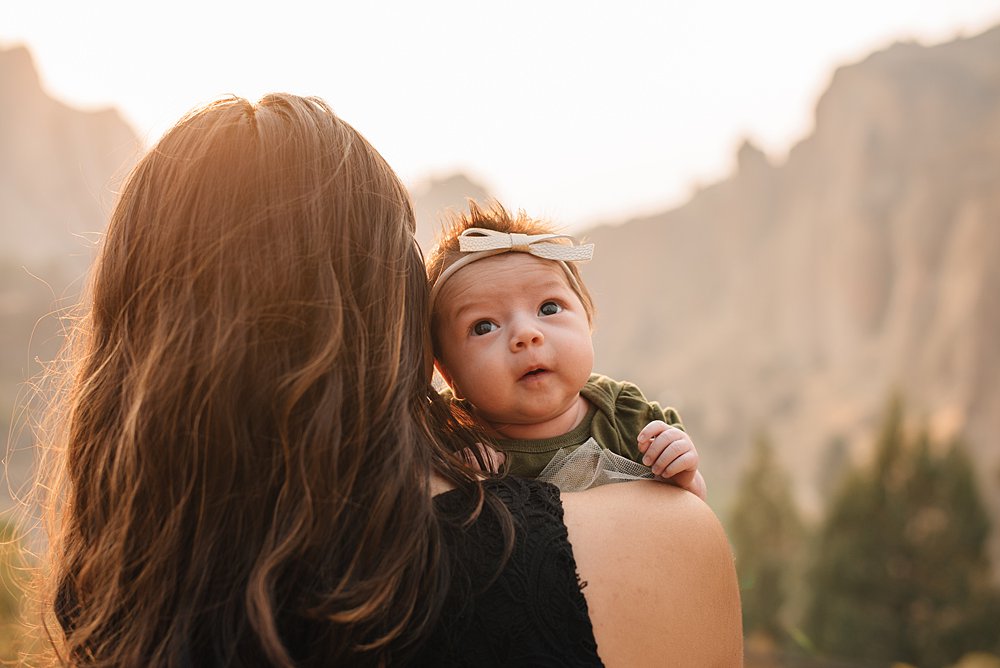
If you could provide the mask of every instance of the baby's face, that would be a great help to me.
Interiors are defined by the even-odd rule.
[[[456,272],[444,286],[437,300],[435,333],[440,353],[437,367],[456,393],[471,402],[478,416],[496,428],[511,424],[537,424],[555,418],[573,405],[592,371],[594,356],[588,315],[559,264],[517,251],[476,261]]]

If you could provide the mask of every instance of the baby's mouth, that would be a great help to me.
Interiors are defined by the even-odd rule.
[[[547,372],[548,370],[542,367],[538,367],[530,370],[525,373],[521,376],[521,380],[529,379],[535,377],[539,376]]]

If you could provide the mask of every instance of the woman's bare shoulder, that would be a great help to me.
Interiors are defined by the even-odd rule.
[[[667,484],[656,482],[636,482],[624,484],[608,485],[581,493],[562,495],[566,525],[582,542],[578,547],[574,542],[574,551],[582,549],[594,554],[577,555],[578,560],[596,556],[603,562],[624,560],[636,566],[646,564],[659,566],[672,565],[689,571],[694,568],[728,570],[733,568],[733,558],[729,542],[717,517],[710,507],[693,494]]]
[[[638,482],[600,487],[586,492],[562,495],[565,519],[580,578],[588,583],[584,590],[601,657],[610,665],[740,666],[742,659],[742,632],[739,599],[732,553],[726,536],[714,512],[694,495],[661,482]]]
[[[579,512],[595,517],[614,516],[621,527],[633,522],[649,529],[651,523],[664,530],[688,528],[695,529],[718,526],[718,521],[713,511],[703,502],[694,495],[671,485],[652,481],[638,481],[630,483],[606,485],[580,493],[564,493],[562,497],[564,506],[571,514]]]

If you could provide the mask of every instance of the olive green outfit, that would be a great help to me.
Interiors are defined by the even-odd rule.
[[[631,383],[617,381],[598,374],[592,374],[580,393],[590,404],[590,409],[581,423],[568,433],[547,439],[525,440],[497,438],[492,444],[505,453],[509,473],[525,477],[536,478],[560,449],[573,450],[592,437],[604,449],[641,464],[642,456],[638,448],[637,435],[652,420],[661,420],[669,425],[684,429],[679,415],[674,409],[647,400],[638,387]]]

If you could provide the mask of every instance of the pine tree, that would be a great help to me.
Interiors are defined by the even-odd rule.
[[[841,434],[829,440],[821,456],[819,465],[815,473],[815,486],[822,500],[827,503],[839,487],[846,472],[849,468],[849,449],[847,441]]]
[[[912,580],[923,585],[913,591],[907,621],[911,625],[914,655],[920,657],[923,665],[946,665],[969,650],[997,648],[996,641],[1000,640],[1000,609],[996,592],[991,591],[991,571],[986,546],[990,529],[989,519],[978,495],[972,466],[961,443],[955,441],[944,455],[934,457],[926,434],[922,434],[919,441],[915,467],[909,490],[908,504],[911,509],[905,529],[912,560]]]
[[[986,543],[990,524],[977,491],[971,467],[959,442],[942,455],[924,432],[912,440],[904,435],[902,403],[894,399],[878,440],[875,464],[870,470],[851,472],[834,500],[818,536],[816,558],[810,579],[814,595],[805,619],[806,631],[816,648],[837,656],[886,662],[901,661],[928,667],[949,665],[966,652],[979,649],[995,650],[997,633],[997,595],[990,587],[990,574]]]
[[[748,634],[761,632],[781,642],[789,636],[781,615],[788,599],[795,558],[803,541],[803,527],[794,500],[789,479],[774,458],[773,449],[767,436],[761,435],[755,441],[752,459],[742,478],[730,518],[730,534],[735,552],[742,599],[744,632]]]

